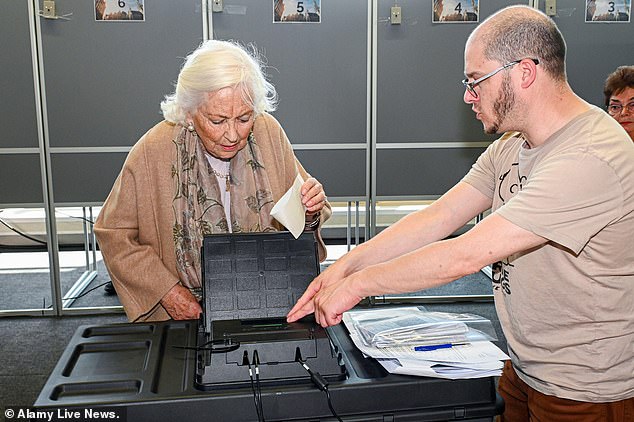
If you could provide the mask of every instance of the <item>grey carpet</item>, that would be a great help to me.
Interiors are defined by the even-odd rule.
[[[16,273],[0,271],[0,309],[5,310],[50,308],[52,303],[50,275],[44,272],[30,272]],[[75,300],[71,307],[85,307],[118,306],[120,305],[117,295],[107,295],[101,285],[111,280],[101,260],[97,264],[97,275],[85,289],[82,296]],[[84,272],[84,267],[74,269],[63,269],[60,274],[62,291],[64,296]]]
[[[125,315],[113,315],[83,316],[80,317],[70,316],[58,318],[46,317],[38,318],[16,317],[0,319],[0,344],[2,349],[0,355],[0,408],[11,406],[31,406],[34,402],[72,336],[80,325],[97,325],[126,322]]]

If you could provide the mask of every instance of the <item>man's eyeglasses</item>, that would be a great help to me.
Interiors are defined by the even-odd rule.
[[[612,116],[617,116],[621,114],[625,111],[630,114],[634,114],[634,101],[629,103],[625,105],[617,104],[612,104],[608,105],[607,109],[608,113]]]
[[[487,79],[495,75],[501,71],[511,67],[519,63],[525,59],[520,59],[508,63],[479,78],[471,82],[468,82],[468,79],[464,79],[462,82],[465,88],[473,97],[478,98],[478,94],[475,90],[475,87]],[[530,59],[537,65],[539,64],[539,59]]]

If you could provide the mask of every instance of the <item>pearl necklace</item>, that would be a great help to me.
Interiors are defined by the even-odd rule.
[[[229,172],[225,173],[220,172],[215,169],[210,165],[210,167],[215,176],[219,177],[220,178],[224,178],[226,182],[226,187],[225,185],[226,192],[230,192],[230,181],[231,177]]]

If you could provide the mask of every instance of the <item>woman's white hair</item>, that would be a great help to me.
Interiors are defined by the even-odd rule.
[[[175,123],[186,125],[187,115],[193,115],[208,93],[231,87],[239,89],[246,104],[251,105],[255,116],[262,113],[275,110],[277,101],[277,94],[274,86],[267,81],[262,70],[263,64],[260,56],[255,47],[251,46],[249,51],[244,47],[232,41],[209,40],[204,42],[186,58],[179,74],[174,93],[166,96],[165,100],[161,102],[161,107],[165,120]]]

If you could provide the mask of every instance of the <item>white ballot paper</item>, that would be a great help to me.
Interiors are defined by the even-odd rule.
[[[351,340],[364,355],[375,358],[389,373],[424,376],[453,379],[475,378],[501,375],[502,361],[510,358],[490,341],[477,341],[466,344],[426,351],[417,351],[413,345],[406,345],[394,347],[377,347],[368,345],[364,343],[354,321],[364,320],[369,321],[379,317],[393,316],[397,318],[407,314],[414,314],[421,311],[415,307],[403,307],[378,310],[362,311],[350,311],[343,314],[343,321],[350,334]]]
[[[296,239],[300,236],[304,229],[305,225],[305,208],[301,201],[301,188],[304,182],[300,175],[298,174],[292,186],[280,199],[273,207],[270,214],[278,221],[287,228]]]

